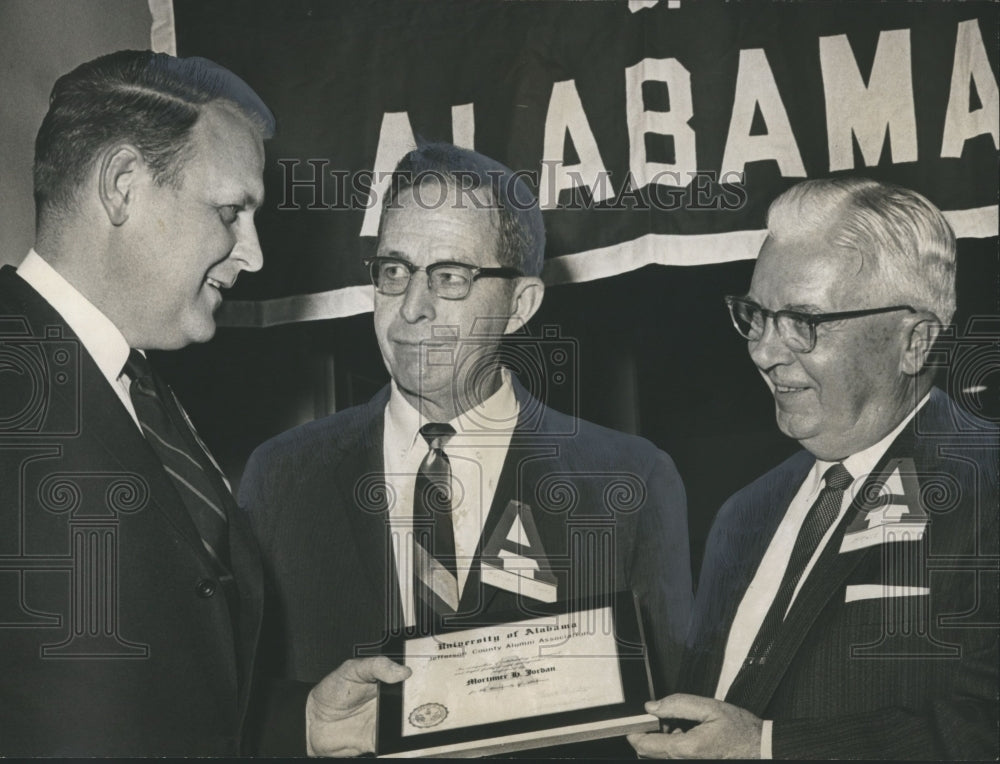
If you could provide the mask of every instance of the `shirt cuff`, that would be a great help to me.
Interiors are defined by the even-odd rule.
[[[761,735],[761,740],[760,755],[761,759],[772,759],[772,736],[773,720],[764,720],[762,724]]]

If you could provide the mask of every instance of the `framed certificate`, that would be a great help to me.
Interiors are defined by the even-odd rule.
[[[619,594],[605,606],[533,605],[531,618],[520,612],[512,619],[478,619],[474,625],[456,624],[432,636],[395,638],[387,644],[386,654],[413,669],[411,677],[400,684],[380,686],[377,755],[385,757],[460,757],[481,756],[659,729],[659,719],[644,712],[643,703],[653,697],[642,631],[631,594]]]

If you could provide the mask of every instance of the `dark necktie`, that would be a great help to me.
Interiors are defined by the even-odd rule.
[[[209,465],[169,388],[153,371],[147,359],[136,350],[131,350],[124,372],[131,378],[129,393],[144,434],[175,486],[197,529],[203,544],[217,569],[220,578],[229,579],[228,520],[224,502],[208,475]]]
[[[761,668],[767,663],[772,648],[780,630],[797,585],[809,561],[812,557],[821,539],[839,514],[845,490],[851,485],[853,478],[842,464],[836,463],[827,469],[824,475],[824,487],[808,512],[795,542],[784,577],[771,607],[766,615],[745,661],[726,698],[728,702],[742,707],[754,688]]]
[[[451,514],[452,480],[450,462],[443,448],[456,431],[446,423],[429,423],[420,428],[420,433],[428,444],[429,450],[419,467],[415,483],[413,519],[414,523],[414,600],[417,627],[424,633],[430,631],[435,616],[458,611],[459,597],[454,532]]]

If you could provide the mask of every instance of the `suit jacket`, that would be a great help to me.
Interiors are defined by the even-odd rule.
[[[245,518],[231,499],[230,553],[238,589],[233,616],[194,525],[168,475],[99,369],[58,313],[7,266],[0,271],[0,679],[0,754],[57,756],[230,755],[238,753],[260,623],[263,590],[259,554]],[[213,475],[222,496],[230,496],[221,475]]]
[[[799,591],[746,706],[754,714],[773,721],[772,751],[776,758],[996,758],[998,751],[998,636],[997,587],[998,429],[961,411],[942,391],[934,388],[928,402],[892,444],[859,493]],[[815,459],[803,450],[729,499],[721,508],[707,542],[681,688],[712,697],[719,678],[730,626],[774,532]]]
[[[240,502],[249,512],[265,559],[265,575],[274,592],[266,618],[263,657],[272,675],[313,683],[349,658],[378,652],[384,631],[403,622],[383,484],[383,422],[389,387],[369,402],[294,429],[266,442],[252,455],[241,483]],[[558,560],[558,598],[591,597],[631,587],[638,595],[658,691],[673,685],[690,613],[691,584],[684,487],[670,458],[643,439],[615,432],[547,409],[514,381],[520,412],[480,543],[489,536],[511,498],[529,504],[549,561]],[[460,601],[460,612],[499,613],[517,609],[517,596],[480,583],[478,551]],[[610,554],[587,553],[586,540],[609,539]]]

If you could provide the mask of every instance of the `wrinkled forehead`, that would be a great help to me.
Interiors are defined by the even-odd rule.
[[[403,187],[388,206],[386,212],[402,208],[416,209],[425,211],[446,210],[462,211],[467,210],[487,212],[487,217],[495,217],[497,210],[491,191],[485,187],[471,187],[458,181],[450,176],[437,173],[429,173],[419,177],[416,182]]]
[[[398,256],[420,265],[443,260],[457,260],[479,265],[494,265],[499,243],[499,230],[496,212],[485,189],[465,189],[433,179],[402,189],[393,201],[385,210],[378,243],[378,254],[385,256]]]

